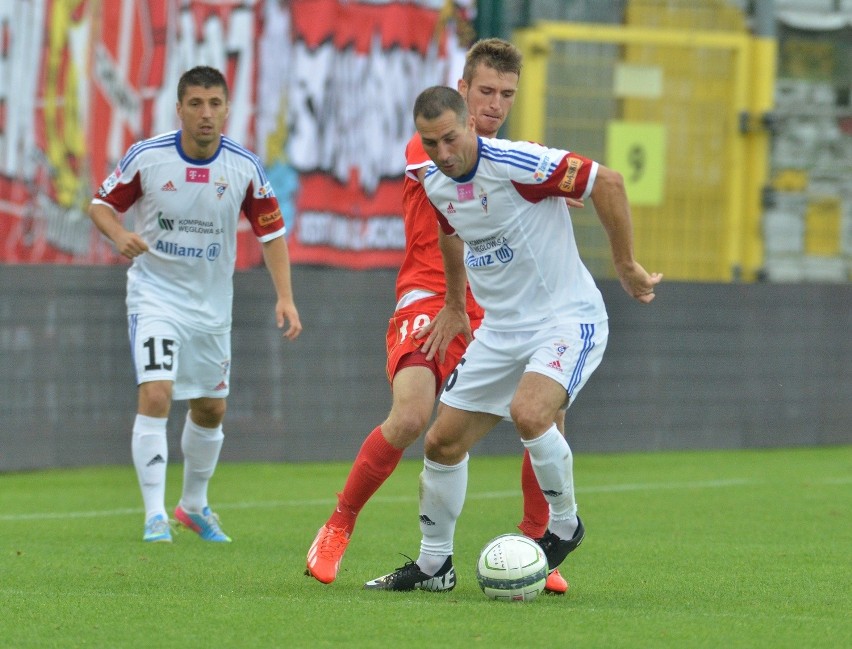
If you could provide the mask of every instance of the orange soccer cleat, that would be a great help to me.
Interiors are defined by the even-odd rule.
[[[312,576],[320,582],[328,584],[335,580],[350,537],[343,528],[325,525],[319,529],[307,556],[307,565],[305,574]]]
[[[565,578],[560,573],[558,569],[553,569],[548,575],[545,584],[544,592],[548,593],[561,595],[566,593],[569,588],[569,584]]]

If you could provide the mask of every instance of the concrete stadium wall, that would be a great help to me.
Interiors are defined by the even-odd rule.
[[[568,413],[567,426],[572,447],[579,452],[600,452],[850,444],[852,435],[852,285],[663,283],[654,304],[645,308],[629,299],[615,282],[601,282],[610,315],[610,340],[603,363]],[[384,369],[384,333],[393,304],[394,272],[295,267],[294,284],[305,331],[295,343],[282,340],[272,318],[272,287],[264,269],[238,273],[235,282],[232,389],[225,426],[224,461],[351,461],[366,434],[385,417],[391,401]],[[123,267],[0,266],[0,471],[130,462],[130,436],[136,393],[129,361],[124,302]],[[520,454],[521,445],[510,424],[501,424],[473,451],[478,454]],[[169,424],[171,460],[180,460],[179,435],[186,404],[176,403]],[[421,443],[407,450],[407,458],[421,455]]]

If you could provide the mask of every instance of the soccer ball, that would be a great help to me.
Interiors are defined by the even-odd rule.
[[[477,565],[477,580],[485,595],[494,600],[507,601],[530,601],[543,591],[548,573],[548,562],[541,547],[533,540],[520,534],[504,534],[489,541],[482,550]]]

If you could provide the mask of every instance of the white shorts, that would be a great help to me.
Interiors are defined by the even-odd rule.
[[[570,405],[602,360],[608,337],[608,321],[593,324],[564,325],[546,330],[530,332],[498,332],[480,327],[460,362],[448,379],[440,400],[444,404],[462,410],[474,412],[486,412],[510,419],[510,404],[523,374],[527,372],[536,372],[552,378],[564,387]]]
[[[231,345],[229,332],[221,333],[202,332],[172,320],[132,313],[128,318],[131,352],[136,374],[137,385],[147,382],[165,380],[173,382],[172,399],[185,400],[203,397],[224,398],[229,395],[230,361]]]

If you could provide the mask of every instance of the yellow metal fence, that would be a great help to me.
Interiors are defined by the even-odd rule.
[[[745,32],[544,22],[515,33],[514,40],[525,54],[520,90],[510,123],[511,138],[537,141],[581,153],[623,173],[632,207],[637,257],[647,269],[663,272],[668,279],[702,281],[753,280],[762,264],[760,196],[766,181],[768,135],[759,117],[771,108],[774,73],[774,44],[759,41]],[[592,205],[571,212],[583,258],[596,277],[613,277],[608,244]]]

